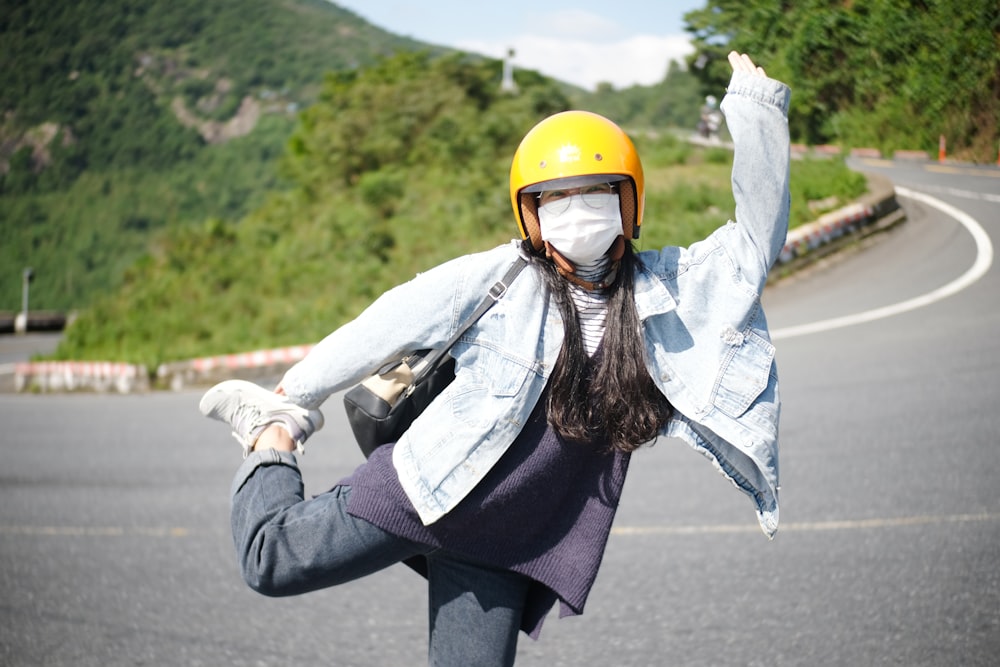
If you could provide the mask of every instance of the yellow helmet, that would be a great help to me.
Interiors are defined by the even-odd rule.
[[[522,238],[529,238],[537,251],[543,247],[537,213],[537,201],[533,194],[546,189],[577,187],[597,182],[618,182],[624,238],[638,238],[644,210],[644,178],[640,160],[632,142],[620,127],[603,116],[585,111],[567,111],[545,118],[526,134],[514,155],[510,173],[510,197],[513,210]]]

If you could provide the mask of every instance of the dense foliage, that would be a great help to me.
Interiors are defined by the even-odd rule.
[[[695,76],[673,64],[660,85],[616,90],[609,84],[590,94],[526,71],[515,72],[519,95],[500,93],[500,62],[439,51],[382,32],[324,0],[232,0],[156,2],[125,0],[36,3],[3,1],[0,32],[4,45],[0,75],[0,267],[0,311],[18,309],[22,267],[33,266],[32,308],[82,311],[57,354],[63,358],[125,360],[148,365],[195,356],[313,341],[355,313],[386,288],[442,260],[509,240],[513,232],[506,183],[510,155],[524,131],[547,114],[572,106],[604,112],[635,136],[647,168],[647,219],[640,246],[683,245],[702,237],[732,215],[728,151],[695,149],[669,131],[672,126],[693,130],[702,97]],[[797,163],[793,173],[794,223],[809,220],[808,199],[851,198],[864,188],[863,180],[839,162]],[[721,98],[724,82],[709,89]]]
[[[6,112],[4,135],[49,123],[57,124],[70,147],[51,141],[52,149],[63,151],[68,160],[52,160],[63,169],[47,169],[38,187],[57,185],[82,168],[162,167],[193,156],[203,140],[194,129],[180,125],[168,106],[177,98],[203,119],[227,119],[234,114],[246,94],[295,105],[311,99],[323,74],[330,69],[348,69],[372,62],[376,57],[416,45],[413,41],[392,37],[324,0],[174,0],[168,3],[143,0],[82,0],[72,3],[6,2],[0,22],[5,64],[0,70],[0,107]],[[17,192],[30,177],[14,169],[4,180],[4,188]]]
[[[572,97],[574,105],[605,115],[625,127],[651,129],[681,128],[691,132],[696,129],[703,99],[699,80],[691,73],[676,62],[671,61],[661,82],[650,86],[631,86],[618,90],[610,82],[599,84],[596,91],[576,93]],[[725,82],[722,87],[711,92],[718,98],[723,95]]]
[[[0,249],[0,311],[19,308],[21,268],[32,265],[37,278],[32,287],[32,303],[42,309],[84,308],[93,294],[115,290],[127,266],[147,248],[151,234],[168,227],[199,223],[209,216],[235,220],[257,207],[265,191],[277,186],[274,164],[295,124],[294,111],[314,101],[324,73],[332,69],[350,69],[372,63],[382,55],[423,45],[384,32],[325,0],[170,0],[81,0],[77,2],[36,2],[1,0],[0,11]]]
[[[70,357],[120,358],[148,363],[189,356],[313,340],[388,287],[455,254],[491,246],[510,237],[510,210],[505,183],[512,148],[537,119],[568,107],[568,101],[553,84],[531,73],[521,73],[518,97],[501,94],[498,62],[464,62],[459,55],[436,59],[422,54],[398,56],[363,71],[328,75],[318,102],[303,113],[283,168],[296,187],[269,195],[263,205],[237,224],[213,218],[201,228],[168,233],[152,253],[128,271],[124,290],[95,304],[68,330],[60,354]]]
[[[791,84],[795,94],[789,124],[795,137],[812,144],[835,142],[847,146],[875,146],[888,153],[901,149],[921,149],[936,155],[940,135],[945,135],[951,156],[994,163],[1000,138],[1000,13],[996,0],[792,0],[707,0],[705,7],[685,15],[697,51],[690,59],[692,70],[713,91],[729,78],[725,54],[732,49],[752,54],[768,66],[768,73]]]
[[[123,291],[99,301],[68,329],[59,355],[69,358],[112,358],[144,363],[153,368],[162,361],[314,341],[353,315],[384,290],[446,259],[506,242],[515,234],[506,183],[510,158],[520,138],[536,121],[569,105],[554,83],[528,72],[519,73],[519,96],[500,93],[498,62],[410,54],[395,57],[363,71],[328,75],[318,102],[303,113],[282,168],[292,187],[271,196],[237,225],[214,218],[198,229],[184,229],[164,236],[153,252],[129,270]],[[669,135],[637,137],[641,153],[648,156],[648,214],[641,245],[685,244],[704,236],[734,214],[729,182],[730,155],[724,148],[702,152]],[[842,163],[827,162],[822,174],[796,190],[801,199],[818,182],[823,197],[829,194],[833,175],[849,174]],[[864,189],[864,180],[853,174],[838,191],[845,201]]]

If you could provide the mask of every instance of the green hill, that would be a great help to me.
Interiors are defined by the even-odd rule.
[[[454,55],[436,58],[423,54],[402,54],[368,68],[328,76],[316,103],[303,111],[281,167],[289,187],[270,193],[260,206],[236,223],[214,219],[161,236],[159,243],[127,271],[122,289],[98,300],[66,331],[59,357],[126,360],[153,368],[165,361],[315,341],[358,312],[381,292],[444,260],[506,242],[515,234],[507,187],[510,157],[522,135],[541,118],[570,106],[559,85],[532,72],[518,72],[518,95],[500,91],[500,63]],[[671,135],[638,135],[637,139],[647,170],[647,218],[641,242],[644,247],[689,243],[704,236],[734,214],[729,179],[731,155],[724,149],[697,151]],[[794,189],[797,222],[809,219],[808,201],[836,194],[844,201],[864,190],[864,178],[847,171],[841,161],[797,164]]]
[[[84,308],[94,296],[116,290],[127,267],[145,250],[153,233],[180,225],[199,224],[209,216],[235,221],[259,204],[264,192],[279,185],[274,166],[294,125],[295,112],[314,101],[326,71],[356,69],[397,51],[430,47],[383,31],[325,0],[171,0],[84,0],[76,2],[4,2],[0,14],[0,183],[0,311],[19,309],[21,268],[33,266],[32,303],[43,309]]]
[[[353,72],[395,53],[424,51],[438,56],[447,50],[384,32],[327,0],[229,0],[197,1],[83,0],[76,3],[3,1],[0,24],[0,250],[0,313],[20,309],[22,269],[32,267],[31,305],[37,310],[72,311],[87,309],[98,297],[117,294],[131,266],[163,235],[213,219],[234,223],[261,206],[269,192],[288,187],[277,166],[301,111],[315,102],[328,72]],[[676,70],[674,85],[587,94],[565,84],[556,84],[553,99],[565,105],[567,99],[628,124],[694,126],[697,101],[692,77]]]
[[[516,71],[517,95],[501,91],[499,61],[432,48],[387,34],[323,0],[216,0],[212,3],[109,1],[73,5],[19,4],[0,15],[0,37],[5,45],[0,94],[4,112],[0,133],[0,311],[19,309],[22,267],[33,267],[32,309],[81,310],[66,332],[56,358],[128,361],[154,369],[164,361],[314,341],[351,316],[380,292],[445,259],[505,242],[514,234],[506,184],[511,153],[525,132],[544,116],[576,105],[604,113],[633,132],[647,168],[647,221],[641,242],[646,247],[696,241],[732,215],[728,153],[723,149],[696,150],[663,129],[671,124],[692,127],[700,95],[693,75],[674,67],[659,86],[587,94],[530,71]],[[798,164],[793,174],[793,224],[810,219],[809,200],[845,201],[864,189],[864,180],[837,161]]]

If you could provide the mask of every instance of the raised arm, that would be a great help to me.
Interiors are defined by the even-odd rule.
[[[738,250],[737,262],[763,287],[768,271],[776,260],[784,244],[787,231],[790,201],[789,188],[789,141],[787,117],[791,91],[785,84],[767,77],[763,68],[756,65],[749,56],[733,51],[728,57],[734,73],[721,106],[735,147],[732,177],[732,187],[736,205],[736,224],[746,242]]]

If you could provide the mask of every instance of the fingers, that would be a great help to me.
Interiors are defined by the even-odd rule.
[[[741,54],[735,51],[728,53],[728,58],[733,70],[747,73],[759,76],[766,77],[766,73],[762,67],[756,66],[748,54]]]

